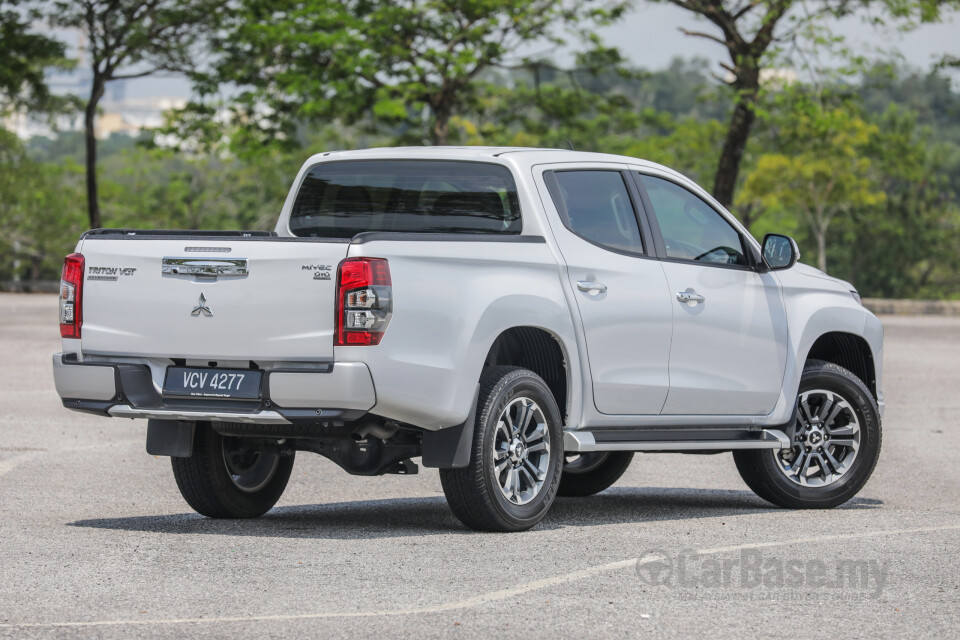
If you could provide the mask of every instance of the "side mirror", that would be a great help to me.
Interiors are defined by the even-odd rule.
[[[798,245],[791,237],[779,234],[766,234],[763,239],[762,244],[762,250],[763,256],[771,270],[780,270],[787,269],[793,266],[800,258],[800,253]]]

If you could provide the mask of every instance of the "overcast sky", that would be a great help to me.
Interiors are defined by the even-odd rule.
[[[637,66],[649,69],[663,69],[676,57],[690,58],[699,56],[711,61],[711,71],[721,72],[716,61],[727,60],[726,51],[719,45],[705,39],[686,36],[679,31],[680,27],[716,32],[710,23],[696,19],[687,12],[672,5],[638,2],[636,7],[620,23],[602,30],[602,34],[608,43],[619,47]],[[845,37],[848,43],[872,55],[879,48],[900,54],[908,65],[925,71],[945,53],[960,57],[960,19],[950,19],[942,24],[922,26],[913,31],[903,34],[887,30],[881,31],[865,24],[860,18],[852,17],[831,25],[835,32]],[[127,96],[132,97],[164,96],[189,97],[190,87],[184,80],[177,78],[148,78],[131,81],[127,87]]]
[[[673,5],[639,2],[624,21],[602,31],[608,44],[620,47],[638,66],[654,69],[666,67],[672,58],[679,55],[685,57],[702,56],[712,60],[727,59],[725,50],[718,44],[705,39],[686,36],[679,31],[680,27],[718,34],[719,30],[706,20],[697,20],[689,13]],[[830,25],[837,34],[844,36],[849,44],[871,51],[880,47],[899,52],[910,65],[926,70],[945,53],[960,57],[960,22],[953,18],[943,24],[925,25],[905,34],[878,30],[857,17],[851,17]]]

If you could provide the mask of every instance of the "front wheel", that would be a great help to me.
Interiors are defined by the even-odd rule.
[[[879,456],[882,435],[879,411],[872,395],[861,380],[849,371],[835,364],[819,361],[809,361],[804,369],[798,393],[798,413],[791,447],[787,449],[743,450],[734,452],[734,459],[743,480],[757,495],[778,506],[789,508],[831,508],[844,503],[857,494],[871,476]]]
[[[275,444],[252,444],[249,439],[220,435],[207,424],[202,423],[197,425],[192,456],[187,458],[171,457],[174,476],[183,498],[197,513],[212,518],[253,518],[264,514],[274,506],[281,496],[288,482],[294,462],[294,452],[282,456]]]
[[[556,496],[562,465],[562,436],[560,415],[552,393],[541,378],[529,370],[508,366],[495,366],[484,369],[480,382],[480,391],[470,461],[465,468],[441,469],[440,476],[445,495],[453,513],[465,524],[473,529],[491,531],[519,531],[531,528],[543,518]]]

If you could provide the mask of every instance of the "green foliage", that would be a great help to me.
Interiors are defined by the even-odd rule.
[[[192,229],[250,229],[273,230],[291,179],[301,164],[303,158],[283,155],[278,152],[266,153],[255,162],[221,158],[210,154],[190,156],[168,150],[133,147],[105,159],[102,169],[104,176],[104,213],[106,225],[117,227]]]
[[[104,153],[99,167],[105,226],[137,228],[208,229],[273,229],[292,179],[303,160],[303,153],[266,152],[254,159],[223,158],[210,154],[190,155],[147,146],[127,136],[115,135],[104,142]],[[81,134],[62,137],[74,143],[53,147],[44,139],[35,139],[26,148],[12,135],[0,129],[0,229],[0,279],[58,279],[63,256],[73,250],[80,233],[87,228],[84,209],[82,150],[75,139]]]
[[[45,70],[52,67],[68,68],[70,63],[65,56],[65,44],[33,30],[30,23],[38,16],[20,0],[0,0],[0,58],[3,62],[0,66],[0,117],[18,109],[26,109],[35,113],[61,110],[67,106],[66,101],[50,94],[44,75]]]
[[[734,2],[688,0],[673,2],[703,15],[723,8],[710,22],[722,41],[743,35],[729,63],[733,87],[710,78],[705,61],[674,61],[668,70],[654,72],[631,68],[591,30],[620,13],[623,4],[609,0],[466,1],[310,0],[146,0],[83,0],[59,3],[59,22],[97,31],[93,70],[105,79],[191,65],[193,45],[209,36],[213,42],[208,73],[191,72],[204,98],[172,116],[164,135],[136,140],[117,135],[97,145],[105,227],[272,229],[295,170],[312,151],[428,142],[554,147],[617,153],[664,163],[706,186],[721,172],[734,120],[750,120],[737,163],[735,212],[755,235],[775,230],[796,236],[805,254],[856,285],[864,296],[960,297],[960,97],[942,74],[913,72],[886,63],[867,68],[863,55],[847,51],[843,74],[821,74],[799,52],[821,49],[841,51],[847,44],[824,28],[828,18],[870,5],[873,19],[902,26],[940,19],[944,7],[918,0],[816,3],[810,15],[797,15],[794,1]],[[83,227],[81,166],[87,150],[82,134],[64,134],[53,140],[34,139],[25,147],[9,135],[0,139],[0,225],[11,230],[0,242],[0,280],[14,276],[56,278],[61,257]],[[560,68],[545,54],[522,59],[515,52],[573,37],[586,44],[572,68]],[[793,54],[810,84],[783,79],[760,84],[760,70],[789,60]],[[174,44],[156,38],[158,24],[185,23]],[[99,6],[90,18],[76,7]],[[866,69],[860,82],[845,74]],[[732,19],[735,31],[722,29]]]
[[[686,119],[671,123],[670,132],[664,135],[653,135],[630,140],[621,152],[625,155],[645,159],[668,166],[682,173],[700,184],[707,184],[715,173],[718,159],[716,150],[721,146],[726,130],[723,124],[716,120],[704,120]]]
[[[397,127],[419,141],[443,144],[448,139],[450,119],[476,103],[481,85],[477,77],[487,70],[520,61],[513,52],[531,42],[562,43],[561,29],[582,29],[587,22],[605,21],[618,15],[622,7],[593,0],[429,0],[421,2],[397,2],[392,0],[302,1],[239,0],[217,13],[217,34],[213,48],[214,68],[210,73],[194,75],[199,90],[213,95],[221,84],[232,83],[242,90],[228,105],[232,121],[243,122],[249,139],[233,141],[239,143],[265,141],[287,143],[295,139],[298,123],[337,121],[357,126],[372,116],[378,125]],[[204,107],[191,107],[184,121],[196,123],[190,113]]]
[[[853,209],[851,216],[838,227],[838,234],[829,250],[836,272],[877,297],[960,297],[960,208],[957,201],[958,182],[950,178],[960,170],[960,149],[956,145],[939,142],[930,129],[919,125],[916,114],[892,105],[877,118],[878,130],[864,151],[875,167],[881,188],[887,197],[880,206]]]
[[[708,40],[722,46],[729,54],[729,61],[719,63],[726,74],[724,79],[734,91],[736,102],[721,151],[713,186],[713,195],[722,205],[731,206],[735,201],[735,192],[740,180],[740,169],[765,90],[780,88],[777,83],[763,82],[763,71],[785,66],[822,79],[858,73],[867,63],[867,58],[861,51],[848,46],[844,39],[832,32],[829,22],[858,13],[875,27],[892,25],[905,30],[922,23],[939,22],[947,11],[960,7],[960,0],[823,0],[814,4],[797,0],[653,0],[672,4],[709,23],[706,30],[683,30],[687,35]],[[822,55],[842,60],[842,64],[829,70],[819,63]]]
[[[55,164],[34,162],[28,156],[23,146],[15,136],[0,128],[0,230],[0,280],[52,278],[59,273],[64,255],[73,249],[78,235],[86,228],[82,201],[82,167],[71,161]]]
[[[208,18],[211,12],[225,3],[215,0],[58,0],[49,4],[46,18],[55,26],[80,30],[87,40],[87,54],[94,76],[94,85],[100,79],[107,81],[129,77],[143,77],[163,70],[180,71],[193,69],[196,44],[209,28]]]
[[[727,113],[727,96],[697,70],[703,66],[697,61],[674,60],[668,69],[654,72],[631,69],[599,71],[589,68],[562,70],[545,61],[532,61],[526,68],[481,78],[485,83],[473,107],[451,121],[450,139],[452,143],[478,145],[532,146],[565,148],[570,144],[579,150],[626,154],[668,164],[696,180],[709,180],[716,167],[716,149],[722,140],[723,126],[717,121]]]
[[[95,136],[95,122],[97,106],[105,91],[106,82],[145,77],[161,71],[185,71],[193,68],[198,54],[196,46],[212,27],[211,12],[225,4],[219,0],[59,0],[48,5],[47,19],[55,26],[80,30],[86,40],[87,60],[92,74],[90,92],[84,105],[86,188],[88,215],[91,227],[102,227],[97,184],[97,142]]]
[[[781,95],[786,98],[773,122],[776,131],[777,151],[762,155],[745,181],[739,195],[741,206],[754,206],[767,211],[801,215],[815,241],[819,269],[826,271],[828,233],[834,220],[857,209],[866,209],[886,202],[886,195],[875,182],[871,160],[864,152],[878,132],[878,127],[863,120],[855,110],[848,107],[826,105],[801,91],[788,90]]]

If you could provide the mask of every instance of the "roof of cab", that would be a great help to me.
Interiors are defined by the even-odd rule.
[[[405,147],[377,147],[353,150],[343,150],[329,151],[317,155],[321,156],[338,155],[351,156],[388,155],[392,156],[397,155],[432,156],[438,155],[477,156],[498,156],[506,153],[528,151],[568,151],[560,149],[544,149],[524,147],[469,146],[407,146]]]
[[[602,162],[638,165],[659,170],[682,177],[679,173],[667,167],[648,161],[619,155],[551,148],[474,146],[412,146],[408,147],[388,147],[341,151],[329,151],[317,154],[308,159],[307,165],[333,160],[408,159],[412,158],[448,160],[483,160],[504,162],[509,160],[510,164],[529,166],[548,163],[585,162]]]
[[[571,153],[570,151],[559,149],[541,149],[518,147],[466,146],[409,146],[407,147],[386,147],[339,151],[329,151],[314,155],[309,159],[312,162],[337,158],[350,159],[395,158],[401,157],[408,158],[474,159],[499,157],[505,154],[522,152],[539,151],[546,151],[562,153]]]

